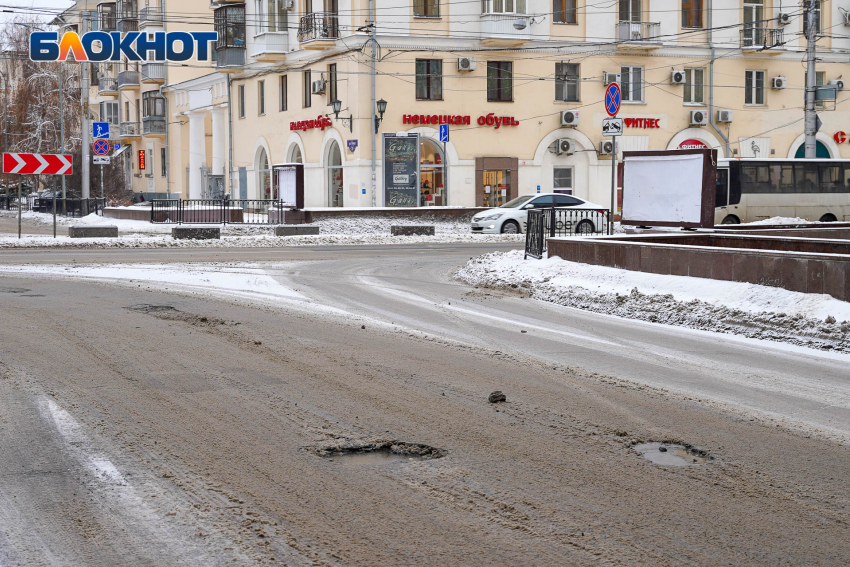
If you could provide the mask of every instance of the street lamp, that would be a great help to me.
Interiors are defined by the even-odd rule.
[[[379,126],[382,120],[387,106],[387,102],[383,99],[379,99],[376,103],[377,110],[380,116],[375,115],[375,133],[378,133]]]
[[[353,133],[353,114],[346,118],[347,117],[340,118],[339,114],[341,110],[341,101],[337,99],[332,101],[331,106],[336,119],[340,120],[344,127],[348,121],[348,126],[351,133]]]

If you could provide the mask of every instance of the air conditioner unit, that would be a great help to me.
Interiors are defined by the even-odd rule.
[[[311,90],[312,94],[325,94],[326,82],[323,78],[318,80],[312,81],[312,88]]]
[[[707,125],[709,121],[709,117],[707,112],[703,110],[695,110],[690,112],[690,126],[698,126]]]
[[[580,122],[580,115],[579,111],[566,110],[560,112],[560,122],[561,126],[577,126]]]
[[[840,92],[844,89],[844,81],[841,79],[837,79],[835,80],[830,80],[828,84],[831,85],[835,85]]]
[[[608,85],[615,82],[619,84],[621,77],[620,73],[613,73],[603,72],[603,84],[607,86]]]
[[[608,140],[604,140],[600,142],[600,155],[611,155],[613,151],[613,141]]]
[[[790,24],[791,20],[791,14],[787,13],[780,13],[778,17],[777,18],[778,23],[781,25],[786,25]]]
[[[671,84],[685,84],[686,80],[685,76],[685,72],[682,70],[673,70],[671,74]]]
[[[472,71],[476,69],[477,63],[474,57],[459,57],[457,63],[458,71]]]
[[[727,123],[731,123],[733,120],[733,111],[729,110],[717,110],[717,122]]]
[[[572,140],[566,138],[562,138],[557,140],[556,145],[556,154],[561,155],[570,155],[574,154],[574,146]]]
[[[775,77],[771,78],[771,89],[785,89],[787,86],[787,78],[779,76],[780,77]]]

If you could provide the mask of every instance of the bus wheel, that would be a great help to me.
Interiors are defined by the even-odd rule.
[[[836,216],[830,213],[828,213],[824,215],[819,219],[819,222],[836,222],[837,220]]]
[[[721,224],[727,225],[734,224],[740,224],[741,222],[739,218],[737,216],[733,215],[728,215],[723,219]]]

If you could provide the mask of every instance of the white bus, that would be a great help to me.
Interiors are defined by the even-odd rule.
[[[814,159],[755,159],[744,158],[722,160],[718,162],[715,224],[735,224],[777,217],[803,218],[812,221],[832,222],[837,221],[850,221],[850,160]]]

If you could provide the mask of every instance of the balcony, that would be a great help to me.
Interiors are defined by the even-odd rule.
[[[140,25],[141,27],[150,26],[163,26],[163,14],[161,8],[156,6],[149,6],[141,9],[139,15]]]
[[[245,64],[246,37],[245,32],[245,13],[244,4],[220,6],[214,10],[214,26],[218,36],[215,45],[215,65],[217,70],[221,72],[234,72],[243,68]]]
[[[491,13],[481,15],[481,41],[485,46],[506,47],[513,47],[521,45],[531,40],[530,21],[532,16],[521,14],[507,14]],[[517,30],[514,26],[514,22],[523,22],[525,27],[521,30]]]
[[[322,50],[335,46],[336,40],[339,36],[338,14],[330,12],[314,12],[306,15],[302,17],[299,23],[298,34],[298,40],[304,49],[311,50]]]
[[[141,67],[141,82],[147,84],[160,84],[164,83],[165,79],[166,68],[164,63],[143,63]]]
[[[143,118],[143,136],[150,137],[165,138],[166,132],[166,122],[165,117],[148,116]]]
[[[751,53],[764,52],[765,55],[774,56],[784,51],[784,34],[782,29],[752,27],[745,24],[744,28],[740,30],[740,46],[743,52]]]
[[[104,74],[100,74],[98,78],[98,95],[118,95],[118,84],[116,78],[112,75]]]
[[[139,20],[135,17],[128,18],[124,18],[118,19],[117,24],[117,31],[123,34],[124,33],[132,31],[138,31],[139,27]]]
[[[245,66],[245,47],[229,47],[227,48],[219,48],[215,51],[217,56],[216,63],[216,67],[219,72],[235,72],[241,69]]]
[[[123,140],[141,140],[141,131],[140,126],[138,122],[121,122],[120,126],[120,130],[119,137]]]
[[[140,85],[140,72],[133,70],[127,70],[123,71],[120,71],[118,75],[118,89],[125,89],[138,90]]]
[[[660,37],[660,23],[654,22],[633,22],[625,21],[616,23],[615,32],[615,39],[618,49],[623,50],[649,51],[661,47],[662,43]]]
[[[288,32],[265,32],[254,37],[252,57],[257,61],[262,62],[271,62],[282,61],[286,58],[286,54],[288,50]]]

